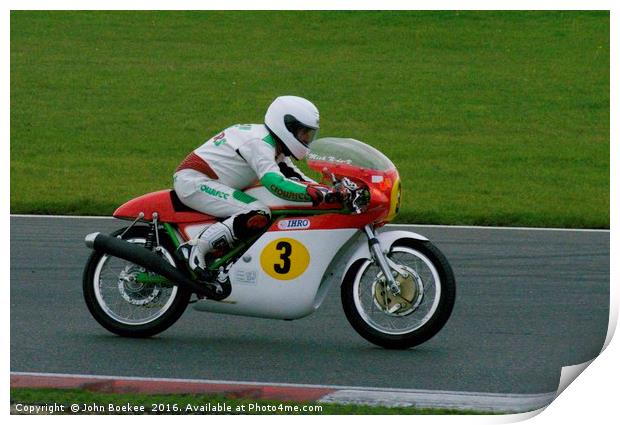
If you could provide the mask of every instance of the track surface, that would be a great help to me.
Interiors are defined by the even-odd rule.
[[[350,327],[341,308],[338,288],[334,288],[320,309],[310,317],[290,322],[201,313],[190,308],[172,328],[156,337],[144,340],[125,339],[109,334],[90,317],[81,295],[81,272],[90,251],[83,244],[83,236],[93,231],[111,231],[125,224],[116,220],[11,216],[11,371],[202,379],[504,393],[543,393],[557,390],[561,366],[585,362],[598,354],[606,337],[609,309],[609,233],[429,227],[408,227],[430,238],[447,256],[455,271],[458,293],[454,312],[448,324],[437,336],[420,347],[405,351],[387,351],[363,341]]]

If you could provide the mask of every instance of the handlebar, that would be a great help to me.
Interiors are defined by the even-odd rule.
[[[370,194],[367,188],[359,185],[348,178],[345,177],[336,184],[341,184],[349,193],[348,199],[346,201],[347,206],[351,208],[357,214],[361,214],[365,209],[368,205],[370,200]]]
[[[351,209],[357,214],[363,213],[370,201],[370,193],[368,188],[360,186],[349,178],[345,177],[339,180],[334,174],[329,172],[326,167],[323,170],[324,175],[329,176],[333,185],[334,186],[341,185],[348,191],[349,195],[344,204]]]

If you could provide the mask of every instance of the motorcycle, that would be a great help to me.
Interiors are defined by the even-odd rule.
[[[164,331],[177,321],[190,303],[199,311],[289,320],[305,317],[318,309],[334,285],[339,283],[343,310],[350,324],[365,339],[384,348],[403,349],[419,345],[436,335],[449,319],[455,300],[455,279],[448,260],[426,237],[413,232],[399,230],[376,232],[379,228],[392,220],[398,212],[401,200],[401,184],[397,169],[387,157],[373,147],[353,139],[323,138],[312,142],[306,165],[322,174],[325,181],[344,186],[350,195],[346,204],[314,206],[310,203],[288,202],[276,196],[260,185],[248,188],[244,192],[269,206],[272,213],[271,223],[263,233],[241,243],[209,264],[209,282],[198,281],[187,264],[187,250],[179,249],[217,219],[186,207],[173,190],[162,190],[141,196],[125,203],[114,212],[114,217],[131,221],[130,225],[111,234],[91,233],[85,237],[86,245],[93,250],[83,272],[83,294],[90,313],[106,329],[121,336],[148,337]]]

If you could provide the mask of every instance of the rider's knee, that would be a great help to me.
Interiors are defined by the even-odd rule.
[[[243,238],[253,236],[259,233],[263,230],[268,227],[271,217],[270,211],[261,209],[259,210],[254,210],[237,215],[234,219],[233,224],[233,232],[237,238]]]

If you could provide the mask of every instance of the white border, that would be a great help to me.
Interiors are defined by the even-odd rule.
[[[595,366],[579,377],[579,384],[573,385],[566,391],[548,408],[549,412],[532,419],[536,423],[552,423],[585,421],[606,423],[608,418],[617,416],[615,391],[620,355],[618,344],[612,342],[602,355],[594,361]],[[500,9],[529,10],[554,9],[558,10],[595,9],[612,10],[611,17],[612,38],[611,47],[612,54],[611,91],[614,95],[611,100],[611,149],[612,163],[617,154],[613,140],[617,141],[617,104],[618,88],[616,82],[618,77],[617,54],[619,24],[617,10],[613,10],[616,3],[609,1],[535,1],[531,0],[495,2],[483,1],[469,1],[466,5],[457,1],[440,1],[410,4],[399,1],[387,0],[379,4],[363,1],[355,4],[356,9],[400,9],[413,8],[421,10],[438,9]],[[19,1],[12,0],[6,3],[10,9],[170,9],[172,4],[174,9],[199,9],[205,6],[203,1],[143,2],[111,0],[107,1],[95,0],[86,4],[79,1],[58,0],[52,8],[49,3],[31,0]],[[617,238],[612,234],[611,288],[612,298],[610,315],[613,321],[617,317],[618,293],[617,289],[616,254]],[[10,108],[9,84],[10,78],[8,61],[3,68],[4,82],[3,91],[5,103],[2,125],[6,139],[10,140],[9,112]],[[489,422],[480,417],[468,418],[418,417],[412,420],[428,423],[444,423],[456,421],[460,423],[472,423]],[[310,6],[307,2],[292,1],[269,1],[261,3],[261,8],[304,9]],[[339,0],[313,2],[312,8],[339,9],[351,8],[351,3]],[[2,206],[9,216],[9,163],[4,168]],[[257,8],[246,1],[231,0],[222,5],[208,5],[213,8],[220,7],[227,10]],[[612,166],[611,177],[612,196],[611,203],[611,226],[617,221],[617,210],[613,191],[618,174]],[[4,19],[5,37],[3,45],[4,57],[10,57],[9,14],[5,12]],[[5,244],[6,254],[2,256],[5,283],[9,281],[9,245]],[[517,416],[510,419],[494,418],[493,423],[502,423],[523,420],[531,416]],[[8,285],[4,285],[5,317],[9,318],[9,301]],[[269,422],[290,421],[288,417],[271,417]],[[62,421],[83,421],[82,417],[61,417]],[[295,419],[301,422],[314,422],[315,418],[309,416]],[[9,144],[4,143],[6,163],[10,157]],[[149,417],[149,421],[169,421],[164,417]],[[8,338],[8,318],[5,323],[5,342]],[[183,419],[203,422],[205,418],[197,417]],[[10,417],[10,420],[32,420],[32,417],[20,418]],[[8,406],[8,391],[2,397]],[[5,218],[6,228],[10,231],[10,221]],[[227,422],[226,418],[216,418],[218,422]],[[100,418],[94,417],[88,420],[96,421]],[[132,421],[141,419],[131,417]]]

